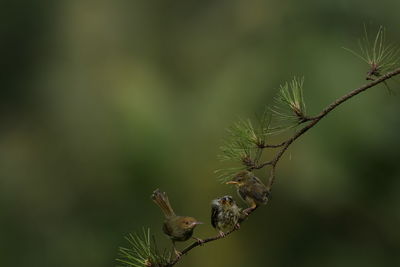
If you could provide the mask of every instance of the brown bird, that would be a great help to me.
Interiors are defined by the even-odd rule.
[[[199,243],[203,243],[202,239],[192,237],[194,229],[198,224],[202,224],[202,222],[197,221],[195,218],[186,216],[177,216],[173,210],[170,204],[167,194],[165,192],[161,192],[158,188],[153,193],[151,197],[154,202],[158,205],[164,214],[165,218],[164,223],[162,228],[164,233],[169,236],[172,241],[173,245],[174,251],[177,257],[179,257],[183,254],[177,250],[175,246],[175,241],[185,241],[191,238],[196,239]]]
[[[218,230],[220,236],[224,238],[225,234],[224,231],[229,231],[235,228],[240,228],[239,221],[242,215],[240,208],[238,207],[236,203],[231,196],[225,196],[213,200],[211,203],[211,223],[214,228]]]
[[[268,202],[268,198],[269,192],[266,186],[256,177],[255,177],[253,173],[248,171],[242,171],[235,175],[235,177],[230,181],[226,184],[234,184],[237,188],[238,193],[241,198],[246,202],[247,202],[250,207],[242,212],[246,213],[251,210],[253,210],[258,206],[262,204],[266,204]]]

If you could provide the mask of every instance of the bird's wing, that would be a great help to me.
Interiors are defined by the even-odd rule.
[[[172,227],[171,226],[169,221],[165,221],[163,225],[163,229],[162,227],[164,233],[169,236],[171,236],[173,231]]]
[[[252,177],[252,182],[255,184],[263,184],[259,178],[255,176]]]
[[[251,192],[248,193],[258,202],[264,203],[267,201],[267,197],[268,191],[265,185],[256,177],[254,177],[253,183],[251,187],[249,187]]]
[[[255,199],[260,202],[265,202],[266,194],[267,194],[267,190],[263,187],[259,186],[255,186],[253,189],[252,193],[254,197],[254,199]]]
[[[250,193],[248,192],[250,191],[245,188],[240,188],[238,191],[239,194],[241,198],[245,201],[246,201],[246,196]]]
[[[218,227],[217,226],[218,219],[219,207],[218,205],[212,204],[211,209],[211,223],[214,228]]]

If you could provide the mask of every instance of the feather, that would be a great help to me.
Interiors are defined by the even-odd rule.
[[[166,218],[168,218],[176,216],[170,204],[167,194],[164,192],[162,192],[158,189],[156,189],[153,193],[151,197],[154,202],[158,205],[164,214]]]

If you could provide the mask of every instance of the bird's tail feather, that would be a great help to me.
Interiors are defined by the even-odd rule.
[[[158,189],[156,189],[153,193],[151,197],[154,202],[158,205],[164,214],[167,218],[175,216],[175,214],[170,204],[167,194],[164,192],[162,192]]]

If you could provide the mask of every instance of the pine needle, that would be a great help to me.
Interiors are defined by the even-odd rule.
[[[348,48],[343,48],[348,51],[369,65],[369,70],[366,78],[369,80],[373,80],[378,77],[382,76],[385,73],[394,70],[399,64],[399,59],[400,49],[392,44],[386,44],[386,31],[384,27],[380,26],[374,38],[371,42],[369,37],[365,24],[364,27],[364,38],[358,41],[360,53]]]
[[[150,229],[143,229],[142,233],[141,235],[136,233],[130,234],[124,238],[128,241],[130,248],[119,247],[119,256],[121,257],[115,260],[125,265],[122,266],[142,267],[159,266],[164,266],[168,264],[170,257],[170,252],[164,251],[161,253],[158,251],[154,237],[152,239],[150,233]]]
[[[292,128],[296,126],[300,123],[306,121],[306,107],[304,99],[303,92],[304,77],[300,78],[294,77],[292,81],[287,82],[280,86],[279,91],[277,95],[274,100],[275,103],[270,109],[274,116],[274,121],[278,122],[277,126],[273,127],[275,133],[279,133],[288,129]]]

